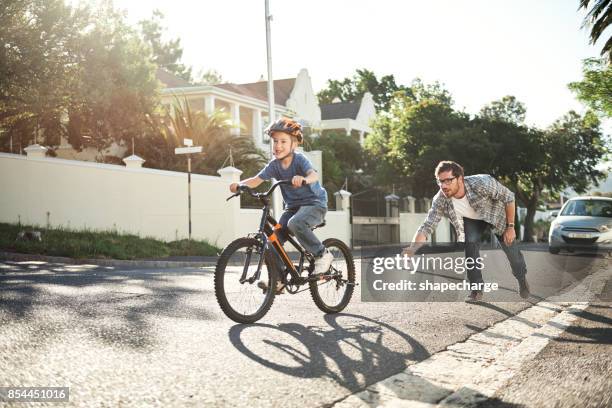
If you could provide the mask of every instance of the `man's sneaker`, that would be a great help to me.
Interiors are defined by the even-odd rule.
[[[326,248],[323,254],[323,255],[315,259],[315,268],[314,273],[318,274],[322,273],[326,273],[330,268],[334,257],[333,256],[331,252],[327,249]]]
[[[483,296],[483,292],[478,290],[474,290],[466,297],[465,302],[469,303],[478,302],[482,300]]]
[[[276,287],[276,294],[279,295],[284,293],[285,286],[282,282],[278,281],[277,280]],[[258,281],[257,286],[259,287],[258,288],[262,289],[263,293],[266,294],[268,287],[267,282],[262,281]]]
[[[519,294],[521,298],[526,299],[530,297],[530,292],[529,285],[526,279],[527,278],[523,278],[518,280],[519,286]]]

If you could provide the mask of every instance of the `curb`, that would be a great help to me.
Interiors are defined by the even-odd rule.
[[[418,408],[451,407],[482,407],[518,372],[524,363],[533,359],[554,339],[558,338],[601,293],[612,276],[612,271],[603,270],[594,273],[586,278],[568,294],[585,296],[585,301],[569,301],[558,296],[548,298],[457,343],[447,346],[445,350],[435,353],[427,359],[409,366],[403,371],[366,387],[328,405],[332,408],[370,408],[374,406],[381,408],[413,407]]]
[[[128,267],[131,268],[166,268],[189,267],[206,267],[215,266],[217,257],[206,257],[199,261],[182,261],[174,260],[170,261],[162,260],[127,260],[105,259],[77,259],[66,257],[50,256],[35,254],[26,254],[7,252],[0,252],[0,260],[24,262],[25,261],[32,261],[54,263],[79,264],[90,264],[102,266]]]

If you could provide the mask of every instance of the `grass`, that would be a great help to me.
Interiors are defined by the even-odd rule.
[[[173,256],[215,256],[220,250],[206,241],[196,240],[182,240],[170,242],[165,242],[152,238],[144,238],[130,234],[123,234],[113,231],[73,230],[62,228],[43,228],[39,227],[4,223],[0,223],[0,251],[68,257],[73,258],[105,258],[126,260],[148,258],[161,258]],[[18,233],[25,230],[41,231],[42,240],[17,240]]]

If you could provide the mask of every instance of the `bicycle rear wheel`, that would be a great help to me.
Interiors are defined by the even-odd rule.
[[[353,294],[355,282],[355,270],[354,261],[350,249],[341,241],[337,239],[331,238],[323,241],[323,245],[331,252],[334,257],[329,273],[321,276],[321,280],[309,282],[309,286],[312,298],[314,302],[320,310],[326,313],[337,313],[342,311],[348,304]]]
[[[253,238],[240,238],[230,243],[224,250],[217,261],[214,280],[215,294],[220,307],[227,317],[239,323],[253,323],[260,319],[268,312],[274,301],[276,282],[276,273],[268,266],[269,262],[264,261],[261,270],[261,274],[258,280],[253,280],[260,261],[261,242]],[[270,290],[264,290],[258,286],[258,282],[263,282]],[[245,282],[240,282],[244,272]]]

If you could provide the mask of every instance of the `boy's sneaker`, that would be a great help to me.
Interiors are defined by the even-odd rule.
[[[279,295],[284,293],[285,291],[285,286],[282,282],[278,281],[277,280],[276,287],[276,294]],[[267,282],[262,281],[258,281],[257,285],[263,292],[265,294],[267,293],[268,287]]]
[[[330,268],[334,257],[333,256],[331,252],[327,249],[326,248],[323,254],[323,255],[315,259],[315,268],[314,273],[318,274],[327,272]]]

